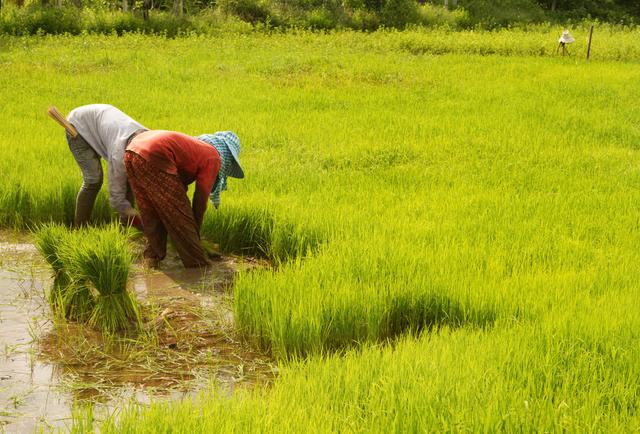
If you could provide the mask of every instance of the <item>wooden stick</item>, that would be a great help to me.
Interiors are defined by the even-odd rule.
[[[590,28],[590,33],[589,37],[587,53],[586,58],[588,61],[590,57],[590,51],[592,39],[593,31],[594,27],[592,24]]]
[[[47,111],[48,115],[57,122],[74,138],[78,137],[78,132],[72,124],[68,122],[66,118],[62,116],[55,106],[50,106]]]

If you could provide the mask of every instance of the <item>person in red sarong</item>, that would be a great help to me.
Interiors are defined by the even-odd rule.
[[[144,132],[136,136],[127,147],[124,158],[125,168],[139,208],[147,244],[144,254],[145,262],[148,266],[155,267],[166,255],[167,233],[171,238],[185,267],[190,268],[206,266],[209,262],[200,241],[200,231],[207,205],[207,199],[223,174],[221,156],[216,147],[204,141],[178,132],[156,130]],[[187,196],[187,188],[192,182],[196,183],[192,203]],[[239,155],[239,142],[236,141],[235,155]]]

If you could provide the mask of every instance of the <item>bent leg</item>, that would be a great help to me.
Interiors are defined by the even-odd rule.
[[[158,261],[164,259],[166,254],[167,231],[153,203],[152,198],[155,190],[162,189],[162,185],[157,183],[157,177],[155,172],[143,158],[132,152],[125,152],[124,161],[129,181],[136,199],[142,220],[143,226],[143,230],[147,243],[144,255],[145,259],[153,259]]]
[[[160,171],[158,181],[162,188],[157,188],[151,200],[176,248],[185,267],[190,268],[204,266],[210,264],[201,245],[199,233],[188,196],[186,188],[177,176],[161,172]]]
[[[90,219],[94,204],[103,182],[103,173],[99,155],[95,151],[79,134],[76,138],[72,138],[67,132],[67,140],[70,150],[81,170],[83,178],[83,183],[76,198],[76,205],[74,221],[74,226],[79,226],[86,225]]]

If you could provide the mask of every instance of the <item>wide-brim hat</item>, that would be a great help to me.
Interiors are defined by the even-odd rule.
[[[238,136],[234,133],[230,131],[224,131],[222,132],[217,132],[214,134],[205,134],[197,137],[198,139],[206,142],[215,147],[218,144],[224,144],[233,157],[233,162],[230,166],[228,173],[225,175],[237,178],[244,178],[244,172],[241,166],[239,157],[240,153],[240,142]]]
[[[559,40],[560,43],[572,43],[576,40],[569,34],[569,31],[564,31],[562,35]]]

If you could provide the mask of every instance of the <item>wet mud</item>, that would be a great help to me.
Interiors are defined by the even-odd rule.
[[[267,266],[259,260],[224,256],[205,271],[184,269],[172,250],[157,270],[148,270],[136,264],[130,278],[129,289],[135,292],[142,306],[143,331],[135,334],[105,336],[89,327],[57,320],[51,316],[45,296],[53,282],[50,271],[27,235],[0,232],[0,432],[31,432],[37,428],[57,428],[68,426],[74,406],[92,404],[97,418],[108,414],[116,407],[128,402],[146,403],[156,399],[177,399],[190,396],[212,386],[230,394],[236,389],[270,384],[278,370],[268,355],[262,354],[243,342],[236,332],[231,311],[233,278],[238,271]]]

